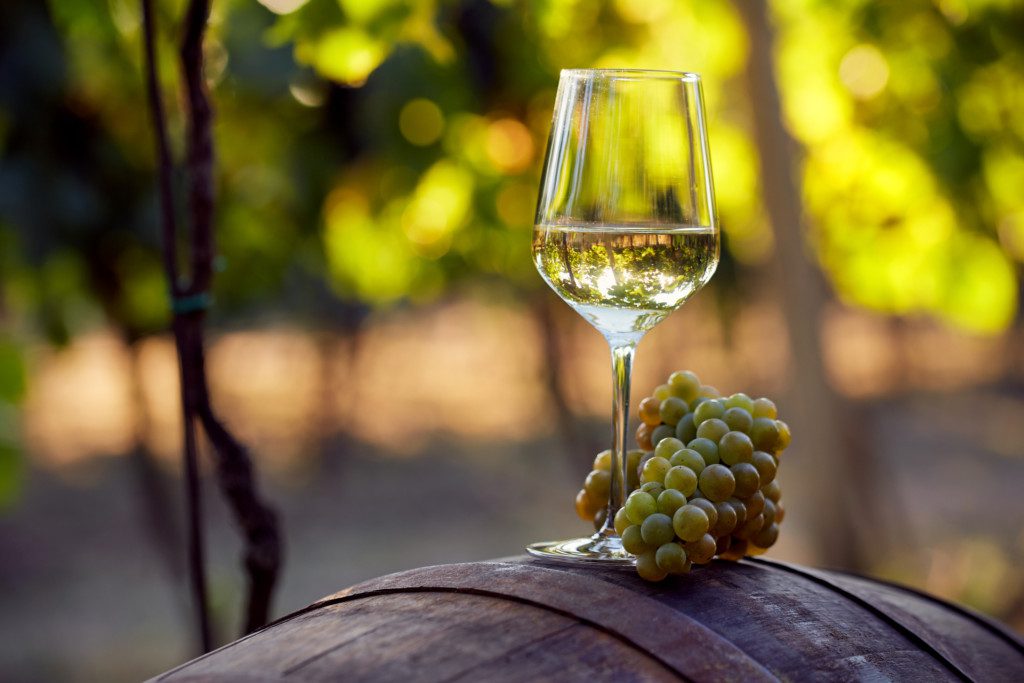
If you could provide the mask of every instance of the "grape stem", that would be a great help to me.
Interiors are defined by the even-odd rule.
[[[631,368],[636,346],[636,341],[622,344],[610,343],[613,370],[612,447],[611,481],[609,494],[608,513],[600,533],[605,536],[615,536],[614,523],[614,515],[623,504],[626,496],[627,468],[626,445],[627,445]]]

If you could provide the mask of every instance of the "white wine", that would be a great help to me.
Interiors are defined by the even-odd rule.
[[[533,254],[538,270],[554,291],[606,336],[637,336],[652,328],[708,282],[716,269],[719,257],[718,236],[712,227],[683,225],[643,226],[621,226],[589,224],[541,225],[534,227]]]

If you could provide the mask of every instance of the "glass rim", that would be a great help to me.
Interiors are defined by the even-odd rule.
[[[559,77],[582,78],[601,78],[609,80],[667,80],[680,81],[688,83],[701,83],[701,75],[695,72],[649,69],[613,68],[606,69],[592,68],[575,68],[571,69],[562,69]]]

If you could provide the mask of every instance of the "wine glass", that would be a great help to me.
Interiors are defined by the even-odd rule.
[[[692,73],[644,70],[571,69],[561,71],[539,195],[532,249],[536,267],[550,287],[604,336],[611,349],[614,387],[611,479],[607,512],[602,528],[591,537],[534,544],[526,549],[533,555],[549,559],[625,564],[632,561],[614,527],[614,515],[625,501],[630,374],[635,348],[644,335],[709,281],[719,262],[719,239],[700,76]]]

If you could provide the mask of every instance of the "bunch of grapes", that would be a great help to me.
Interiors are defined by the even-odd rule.
[[[767,398],[752,399],[742,392],[723,398],[715,388],[702,384],[695,373],[680,370],[639,404],[637,441],[642,450],[629,452],[627,463],[629,496],[613,522],[626,550],[636,556],[637,571],[642,578],[656,582],[671,574],[687,573],[693,564],[706,564],[716,557],[734,560],[764,552],[777,541],[784,510],[780,502],[781,490],[776,477],[780,455],[792,439],[787,424],[777,419],[776,405]],[[594,466],[576,500],[577,512],[598,527],[603,524],[610,481],[611,452],[606,450],[595,457]]]

